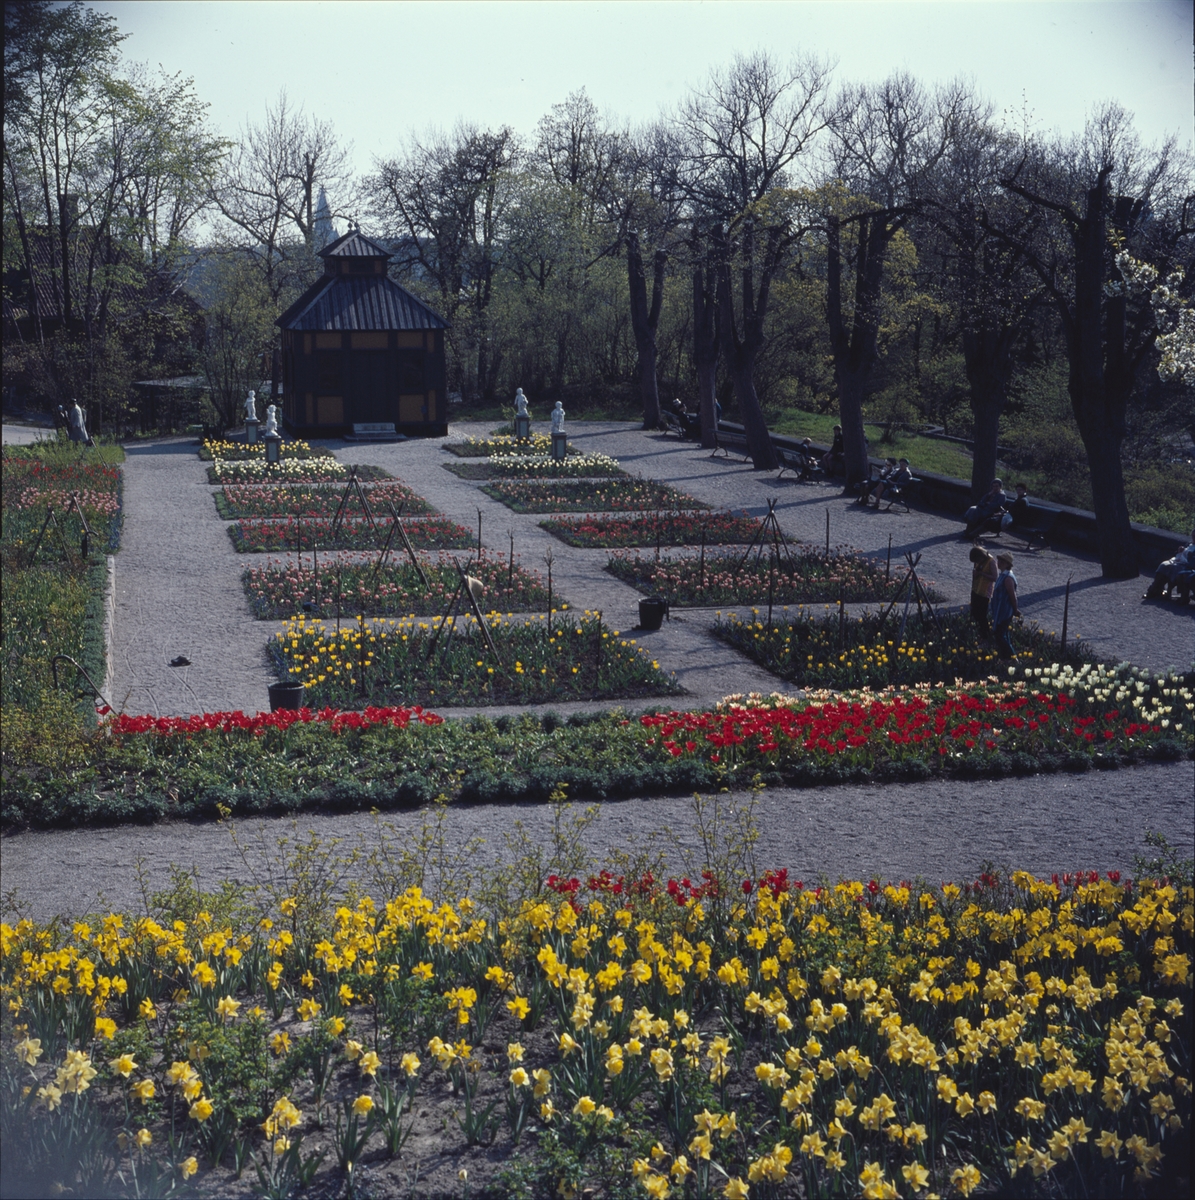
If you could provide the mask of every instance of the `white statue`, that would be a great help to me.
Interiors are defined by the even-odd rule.
[[[258,420],[255,406],[256,403],[254,390],[249,390],[247,399],[244,403],[245,419],[250,422],[255,422]]]
[[[516,390],[515,403],[516,416],[529,416],[527,400],[521,387]]]
[[[565,410],[563,409],[561,401],[557,400],[551,414],[551,429],[552,433],[564,433]]]
[[[90,440],[86,429],[83,411],[76,398],[69,412],[69,435],[72,441],[87,444]]]
[[[279,436],[277,427],[276,412],[276,407],[273,403],[267,407],[266,414],[266,422],[264,432],[264,437],[275,437]]]

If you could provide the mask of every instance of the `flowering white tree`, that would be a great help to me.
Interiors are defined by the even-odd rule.
[[[1187,298],[1179,293],[1186,274],[1178,267],[1159,282],[1160,273],[1156,267],[1133,257],[1127,250],[1121,250],[1114,260],[1123,280],[1106,284],[1108,295],[1127,294],[1147,295],[1159,330],[1156,345],[1161,355],[1158,367],[1159,377],[1166,382],[1195,383],[1195,311]]]

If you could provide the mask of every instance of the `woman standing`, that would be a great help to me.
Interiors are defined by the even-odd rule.
[[[1011,642],[1010,629],[1012,619],[1020,616],[1016,578],[1012,571],[1013,561],[1011,554],[1003,553],[997,556],[999,573],[996,579],[990,604],[990,617],[995,629],[997,647],[1000,657],[1005,659],[1015,657],[1015,652]]]
[[[971,616],[983,637],[991,637],[992,627],[989,615],[989,606],[999,571],[995,558],[979,545],[972,548],[969,554],[973,567],[971,597]]]

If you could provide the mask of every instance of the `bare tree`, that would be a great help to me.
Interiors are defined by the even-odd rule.
[[[502,245],[502,215],[508,199],[509,174],[520,152],[517,139],[509,126],[492,131],[460,122],[449,136],[438,132],[412,141],[404,155],[380,162],[368,185],[374,211],[389,231],[401,240],[398,266],[416,269],[437,287],[444,315],[452,322],[458,360],[463,361],[470,348],[478,395],[492,396],[499,362],[491,353],[489,312]],[[469,319],[462,329],[458,318],[466,313]]]
[[[828,122],[829,65],[811,57],[799,57],[783,68],[765,53],[736,57],[729,70],[714,72],[706,86],[685,103],[680,118],[688,158],[684,182],[693,213],[710,228],[710,249],[715,259],[721,347],[745,426],[749,448],[756,469],[772,469],[778,464],[754,385],[754,363],[764,345],[764,328],[771,284],[793,244],[805,233],[801,196],[794,190],[794,170]]]
[[[1072,408],[1088,457],[1103,576],[1124,579],[1138,574],[1138,560],[1125,495],[1121,451],[1126,432],[1126,406],[1138,372],[1154,346],[1160,329],[1148,296],[1130,294],[1115,257],[1122,246],[1167,274],[1176,265],[1190,270],[1195,246],[1195,197],[1190,195],[1191,164],[1169,140],[1160,150],[1144,151],[1131,128],[1131,119],[1118,105],[1108,104],[1095,115],[1082,138],[1060,145],[1023,145],[1004,178],[1003,186],[1044,218],[1041,234],[1029,243],[1011,231],[1002,231],[1007,241],[1025,254],[1062,323],[1068,360],[1068,388]]]
[[[868,460],[861,409],[876,356],[885,259],[892,240],[918,210],[955,133],[961,115],[973,104],[969,92],[957,84],[929,96],[911,77],[898,73],[877,86],[853,86],[843,89],[836,106],[832,163],[837,185],[825,190],[827,252],[827,316],[838,392],[848,486],[868,477]],[[843,283],[843,265],[853,270],[853,284],[849,292]]]

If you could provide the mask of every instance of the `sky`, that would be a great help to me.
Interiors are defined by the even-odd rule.
[[[402,3],[306,0],[117,0],[89,5],[116,16],[126,58],[192,77],[217,132],[233,138],[286,88],[291,102],[332,123],[360,173],[399,151],[410,136],[462,120],[532,135],[539,118],[573,91],[583,89],[614,120],[651,121],[738,53],[766,50],[784,58],[797,49],[831,59],[839,82],[876,82],[895,70],[907,71],[926,84],[966,77],[1020,128],[1024,111],[1038,133],[1078,133],[1094,107],[1111,98],[1134,114],[1138,133],[1147,144],[1174,134],[1189,148],[1193,138],[1192,0],[1072,0],[943,0],[933,3],[898,0],[591,0],[406,0]]]

